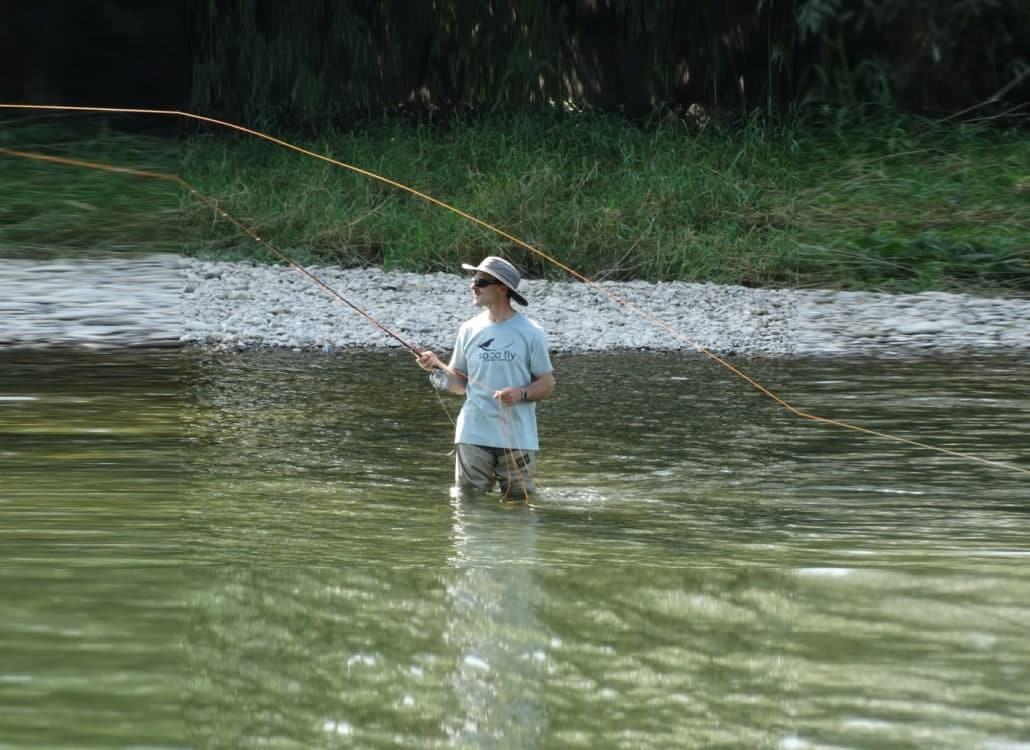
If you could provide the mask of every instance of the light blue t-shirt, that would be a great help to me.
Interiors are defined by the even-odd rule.
[[[506,321],[493,323],[485,311],[460,327],[450,366],[468,375],[466,400],[457,420],[455,442],[518,450],[538,450],[538,441],[535,402],[521,402],[509,407],[493,397],[494,392],[506,387],[526,387],[532,380],[552,371],[545,334],[538,324],[518,312]]]

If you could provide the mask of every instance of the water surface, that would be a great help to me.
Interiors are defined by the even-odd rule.
[[[658,748],[679,747],[1030,748],[1030,534],[1026,475],[799,419],[706,359],[641,354],[556,356],[559,390],[541,409],[541,496],[537,510],[450,498],[450,434],[460,401],[438,397],[406,354],[51,353],[0,354],[0,550],[0,747],[297,748],[341,747]],[[740,366],[802,410],[1026,468],[1030,396],[1024,385],[1027,359],[1014,356],[906,361],[738,361]]]

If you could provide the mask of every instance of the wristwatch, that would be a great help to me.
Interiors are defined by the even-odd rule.
[[[528,397],[527,390],[526,388],[522,388],[521,391],[521,400],[524,402],[528,401]]]

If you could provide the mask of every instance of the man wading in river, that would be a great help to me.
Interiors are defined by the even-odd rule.
[[[462,264],[465,270],[474,273],[471,286],[474,304],[485,310],[460,326],[449,366],[445,366],[432,351],[427,350],[418,355],[418,365],[431,373],[436,387],[467,397],[456,424],[455,482],[459,490],[490,491],[498,481],[504,498],[521,499],[536,491],[534,480],[538,442],[535,403],[551,396],[555,385],[545,334],[539,325],[514,309],[512,301],[524,306],[529,304],[517,291],[521,276],[514,266],[502,258],[489,256],[477,266]]]

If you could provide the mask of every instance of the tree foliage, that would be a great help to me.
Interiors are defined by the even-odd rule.
[[[686,3],[679,0],[361,0],[202,0],[195,17],[196,42],[192,96],[195,109],[248,120],[320,124],[350,120],[385,111],[425,113],[506,109],[591,109],[640,117],[659,111],[685,111],[692,107],[736,113],[792,114],[817,104],[844,105],[884,104],[925,112],[954,112],[989,103],[1001,108],[1024,104],[1030,96],[1030,64],[1023,41],[1030,37],[1030,4],[1022,0],[723,0]]]

